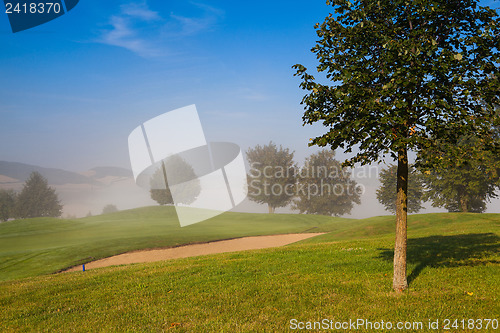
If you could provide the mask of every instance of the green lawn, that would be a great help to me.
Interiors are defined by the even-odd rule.
[[[320,216],[250,215],[249,224],[237,232],[258,234],[254,227],[280,232],[305,230],[318,226],[313,231],[332,231],[327,234],[281,248],[222,254],[152,263],[105,268],[82,272],[46,275],[31,278],[0,282],[0,332],[29,331],[65,332],[69,331],[158,332],[274,332],[291,331],[295,324],[325,320],[336,322],[364,320],[365,324],[358,327],[358,332],[373,332],[369,325],[405,322],[409,325],[422,323],[423,330],[399,330],[403,332],[499,332],[486,319],[500,320],[500,253],[500,214],[426,214],[409,216],[408,269],[410,289],[401,296],[391,291],[394,217],[379,217],[361,220],[334,219]],[[199,232],[188,232],[202,240],[202,233],[218,234],[208,226],[221,227],[246,220],[241,216],[229,214],[219,220],[199,223]],[[102,216],[74,221],[90,236],[92,230],[104,230]],[[111,225],[124,219],[124,225],[131,225],[132,214],[140,218],[140,209],[108,216]],[[16,228],[12,225],[0,229],[0,235],[13,234]],[[71,233],[72,228],[65,220],[58,233]],[[27,227],[19,236],[38,233],[36,226]],[[440,320],[439,330],[428,330],[429,321]],[[473,323],[475,329],[466,329],[470,319],[483,319]],[[148,219],[156,220],[154,210],[147,209]],[[451,320],[448,331],[443,329],[446,319]],[[176,233],[179,242],[189,236]],[[331,329],[332,333],[352,330]],[[145,232],[138,238],[148,239]]]

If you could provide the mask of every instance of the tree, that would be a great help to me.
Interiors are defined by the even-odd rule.
[[[102,214],[106,214],[118,212],[119,211],[115,204],[107,204],[103,209]]]
[[[348,154],[355,148],[360,149],[353,157],[345,161],[343,165],[366,164],[379,161],[388,154],[398,163],[397,178],[396,229],[394,260],[393,288],[399,292],[407,288],[406,269],[408,170],[408,150],[419,152],[432,150],[439,139],[453,147],[457,133],[475,133],[488,142],[492,124],[493,105],[498,103],[500,86],[497,79],[499,58],[498,44],[499,22],[497,12],[487,7],[478,7],[476,0],[447,0],[425,1],[383,0],[378,1],[358,0],[327,0],[335,9],[335,15],[330,14],[321,25],[316,25],[319,40],[312,50],[319,61],[318,72],[324,72],[333,85],[320,83],[300,63],[294,66],[302,80],[301,87],[308,91],[301,103],[305,105],[304,124],[323,123],[328,129],[327,133],[313,139],[310,144],[321,146],[330,145],[332,149],[341,148]],[[484,144],[491,148],[493,144]]]
[[[355,203],[360,205],[360,189],[355,181],[351,179],[351,174],[347,169],[342,167],[340,162],[335,159],[335,152],[330,150],[323,150],[308,157],[297,176],[297,197],[294,201],[293,208],[297,210],[301,213],[339,216],[350,213]]]
[[[173,155],[161,162],[161,166],[156,169],[150,180],[150,190],[151,198],[156,201],[161,205],[174,204],[174,196],[176,203],[189,204],[196,200],[201,191],[200,183],[194,171],[193,167],[178,155]],[[174,195],[172,195],[172,190],[174,190]]]
[[[23,187],[17,198],[16,209],[16,215],[21,218],[48,217],[59,217],[62,213],[62,206],[54,189],[48,186],[47,180],[38,172],[32,172]]]
[[[493,198],[497,197],[496,191],[500,186],[499,180],[500,170],[500,157],[490,152],[483,152],[480,157],[475,158],[472,154],[481,143],[481,139],[473,135],[468,136],[462,136],[458,144],[458,149],[469,155],[470,159],[461,159],[457,161],[449,151],[442,151],[439,157],[439,167],[426,170],[424,174],[425,189],[424,200],[431,200],[434,207],[444,207],[450,212],[470,212],[481,213],[486,210],[486,202]]]
[[[278,147],[272,142],[264,146],[257,145],[254,149],[250,148],[246,153],[251,170],[247,176],[248,182],[248,198],[255,202],[268,205],[269,213],[274,213],[275,209],[279,207],[285,207],[290,203],[295,195],[295,183],[296,179],[295,175],[297,167],[293,159],[294,153],[290,152],[288,148]]]
[[[10,190],[0,189],[0,221],[5,221],[9,220],[9,218],[13,217],[14,213],[16,198],[16,193],[12,190]]]
[[[380,173],[380,180],[381,184],[379,188],[377,189],[376,194],[378,201],[384,206],[386,210],[394,214],[396,213],[396,206],[397,194],[396,190],[397,186],[397,165],[391,165],[386,169],[382,169]],[[413,165],[409,165],[408,188],[408,213],[418,213],[423,208],[422,203],[423,201],[424,191],[422,175],[417,171]]]

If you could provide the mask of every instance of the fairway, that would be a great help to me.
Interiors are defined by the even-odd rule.
[[[324,232],[349,228],[355,220],[322,216],[289,215],[281,214],[249,214],[228,212],[204,222],[181,228],[179,224],[173,207],[146,207],[126,211],[72,220],[49,218],[37,218],[0,223],[0,280],[5,280],[47,274],[92,261],[135,250],[169,247],[249,236],[313,232]]]
[[[30,331],[127,331],[150,332],[174,331],[183,332],[271,332],[296,331],[294,327],[322,322],[331,324],[362,320],[364,324],[356,328],[360,332],[373,332],[369,325],[384,323],[408,325],[413,328],[399,331],[432,332],[444,331],[457,332],[475,331],[465,328],[452,328],[461,320],[480,319],[485,328],[489,318],[488,328],[476,331],[492,332],[499,319],[500,271],[500,214],[476,214],[444,213],[413,215],[409,220],[408,261],[409,290],[399,296],[392,291],[393,217],[389,216],[358,220],[339,219],[320,216],[288,215],[248,215],[249,220],[254,219],[253,229],[248,223],[237,232],[242,234],[297,229],[331,231],[286,247],[219,254],[157,262],[94,269],[89,271],[47,275],[17,280],[0,282],[0,328],[1,332]],[[105,216],[73,221],[49,220],[34,221],[31,230],[18,231],[18,237],[33,237],[36,223],[50,223],[54,231],[56,221],[63,224],[58,232],[70,234],[69,223],[77,223],[79,230],[87,232],[88,237],[98,230],[106,230],[102,224],[116,225],[120,217],[139,216],[140,210],[108,215],[108,222],[98,221]],[[178,242],[198,234],[198,240],[213,227],[231,226],[231,219],[242,223],[244,214],[228,214],[220,221],[210,221],[197,233],[177,234]],[[14,235],[14,224],[7,224],[2,226],[4,238],[8,226]],[[151,217],[161,210],[146,208]],[[430,329],[429,324],[437,321],[439,329]],[[349,331],[322,327],[324,331]],[[216,238],[216,228],[208,237]],[[124,226],[133,222],[125,218]],[[66,252],[75,248],[67,245]]]

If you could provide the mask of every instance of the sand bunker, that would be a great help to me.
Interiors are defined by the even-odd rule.
[[[136,263],[151,262],[180,258],[199,256],[210,254],[250,250],[278,247],[290,244],[298,241],[317,236],[323,233],[307,233],[305,234],[290,234],[248,237],[198,244],[188,245],[171,248],[130,252],[102,259],[85,264],[85,269],[89,269],[103,267]],[[81,271],[83,266],[76,266],[66,271]]]

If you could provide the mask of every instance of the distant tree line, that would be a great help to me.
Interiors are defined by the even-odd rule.
[[[250,169],[247,175],[248,197],[251,201],[268,206],[269,213],[274,213],[276,208],[289,206],[300,213],[336,216],[350,214],[355,204],[360,204],[363,187],[351,178],[351,172],[336,159],[334,151],[324,149],[307,157],[300,168],[294,160],[294,152],[272,142],[265,146],[258,145],[247,150],[246,154]],[[423,203],[430,201],[433,207],[442,207],[451,212],[472,212],[481,213],[486,210],[486,203],[492,198],[498,197],[496,192],[500,185],[500,157],[494,154],[487,154],[483,152],[478,156],[474,155],[475,148],[480,144],[480,138],[473,136],[463,136],[456,148],[470,155],[468,159],[462,159],[460,163],[452,157],[457,153],[442,148],[439,153],[419,156],[420,165],[409,165],[407,213],[418,213],[423,208]],[[379,177],[381,184],[376,193],[378,201],[389,211],[395,215],[396,210],[397,164],[381,170]],[[173,198],[164,176],[164,170],[160,166],[151,178],[151,197],[161,205],[173,204]],[[166,160],[163,164],[178,173],[177,179],[192,179],[194,175],[193,169],[182,160]],[[186,193],[184,203],[190,203],[199,193],[199,183],[182,190]],[[8,201],[8,193],[4,193],[2,201]],[[426,163],[432,158],[432,163]]]
[[[473,136],[462,136],[457,148],[469,155],[469,159],[464,159],[460,162],[452,157],[455,152],[442,150],[437,156],[432,168],[426,166],[426,157],[422,156],[420,166],[416,167],[410,164],[408,180],[408,213],[417,213],[422,208],[422,203],[430,201],[433,207],[441,207],[446,209],[450,212],[466,212],[481,213],[485,211],[487,202],[499,196],[496,192],[500,187],[500,156],[484,150],[479,157],[474,155],[475,148],[480,144],[480,138]],[[395,214],[396,206],[396,179],[397,165],[392,165],[381,171],[380,176],[381,185],[377,191],[377,199],[387,210]]]
[[[306,158],[303,165],[300,169],[294,160],[294,152],[270,142],[269,144],[248,149],[247,154],[250,170],[247,176],[249,200],[267,205],[270,213],[274,212],[276,208],[289,206],[300,213],[338,216],[350,213],[355,204],[359,204],[363,188],[351,177],[351,173],[335,157],[334,150],[322,150]],[[495,154],[474,156],[474,149],[478,144],[478,137],[462,137],[459,149],[470,154],[470,158],[465,162],[459,163],[452,157],[455,152],[440,151],[440,155],[420,156],[420,165],[409,165],[408,202],[408,213],[416,213],[423,209],[423,203],[430,201],[433,207],[442,207],[451,212],[472,212],[481,213],[485,211],[487,202],[498,196],[496,192],[500,187],[500,158]],[[392,165],[380,172],[380,180],[381,184],[376,193],[378,201],[389,211],[394,214],[396,209],[397,165]],[[431,169],[426,163],[428,158],[436,158]]]
[[[12,218],[56,217],[62,216],[62,206],[54,189],[48,186],[47,179],[37,172],[33,172],[26,181],[21,192],[17,193],[12,190],[0,189],[0,220],[6,221]]]
[[[480,168],[472,167],[478,162],[472,162],[466,166],[462,166],[448,169],[421,172],[412,165],[409,173],[408,196],[408,213],[417,213],[423,208],[422,203],[430,201],[433,207],[439,207],[447,209],[450,212],[462,212],[483,213],[486,209],[486,204],[493,198],[498,196],[496,191],[500,186],[498,180],[498,176],[491,176],[486,173],[482,173]],[[396,194],[394,190],[396,187],[396,175],[397,165],[393,165],[381,171],[380,176],[381,185],[377,191],[377,199],[384,206],[386,210],[394,214],[396,209]]]
[[[294,153],[287,149],[270,142],[269,144],[248,149],[247,158],[250,165],[250,171],[247,176],[248,186],[248,198],[255,202],[268,205],[269,213],[274,213],[275,209],[291,204],[291,208],[302,213],[338,216],[350,213],[355,204],[360,204],[360,196],[363,189],[351,178],[351,174],[335,157],[335,152],[330,150],[323,150],[311,155],[305,159],[303,166],[299,168],[294,160]]]
[[[274,213],[276,208],[284,207],[290,205],[293,210],[308,214],[316,214],[337,216],[350,213],[355,204],[360,204],[361,189],[351,177],[351,173],[336,160],[334,151],[323,150],[308,157],[300,169],[294,159],[294,153],[288,149],[271,142],[267,145],[250,148],[246,153],[251,170],[247,176],[248,199],[268,206],[269,213]],[[161,205],[175,204],[170,186],[166,176],[166,170],[169,169],[169,176],[176,181],[175,191],[176,203],[188,204],[195,200],[200,193],[201,188],[193,169],[187,162],[177,157],[171,157],[164,160],[152,175],[150,179],[150,197]]]

